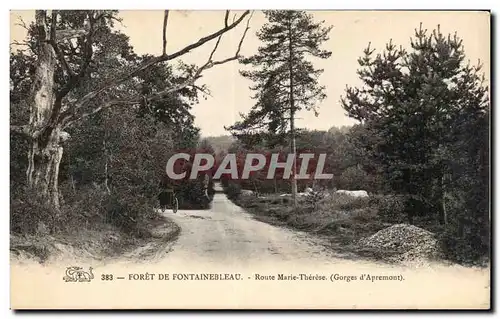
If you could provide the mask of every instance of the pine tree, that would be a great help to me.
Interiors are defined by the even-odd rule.
[[[346,95],[341,101],[350,116],[362,122],[375,145],[366,145],[372,156],[384,170],[386,179],[392,191],[405,195],[407,199],[406,210],[412,223],[414,213],[421,213],[437,219],[453,237],[465,239],[474,247],[471,251],[484,250],[484,236],[487,232],[488,171],[488,89],[485,85],[480,66],[472,66],[467,63],[462,41],[455,35],[443,36],[439,27],[429,34],[421,25],[411,42],[411,53],[388,42],[384,52],[373,58],[373,50],[368,46],[363,57],[358,60],[361,67],[358,73],[364,84],[362,88],[347,88]]]
[[[242,76],[251,80],[255,83],[250,89],[256,93],[251,97],[257,102],[247,115],[242,115],[243,119],[228,128],[235,136],[243,133],[246,137],[256,134],[260,135],[264,134],[267,140],[271,140],[275,143],[290,134],[291,143],[291,152],[296,154],[295,136],[296,132],[295,123],[296,113],[302,109],[311,110],[318,114],[317,103],[326,97],[324,86],[319,85],[318,79],[323,70],[314,68],[313,64],[305,58],[309,56],[324,59],[330,57],[331,52],[320,49],[321,44],[329,39],[328,35],[332,27],[323,27],[324,21],[317,23],[313,21],[313,16],[303,11],[277,10],[263,12],[268,21],[257,33],[257,37],[265,44],[259,48],[257,54],[240,60],[242,64],[254,67],[251,71],[244,70],[240,71]],[[292,170],[292,194],[294,203],[296,203],[297,184],[295,179],[296,171],[296,164]]]

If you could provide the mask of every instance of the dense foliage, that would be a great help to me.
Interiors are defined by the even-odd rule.
[[[194,126],[194,119],[190,112],[191,107],[198,102],[198,90],[189,87],[170,94],[164,98],[150,101],[134,106],[123,103],[91,115],[67,129],[71,138],[65,147],[59,172],[61,211],[56,217],[48,206],[26,187],[27,156],[29,144],[25,137],[11,132],[11,195],[12,207],[11,230],[15,233],[36,233],[43,224],[53,233],[88,225],[111,224],[123,230],[141,235],[148,231],[148,221],[158,217],[153,209],[158,205],[157,198],[165,172],[165,166],[169,156],[181,148],[194,149],[199,143],[199,129]],[[83,75],[77,88],[69,93],[68,99],[75,99],[100,86],[116,73],[129,70],[150,60],[151,56],[140,56],[134,53],[127,36],[113,28],[115,22],[119,20],[116,11],[109,11],[94,35],[95,39],[90,66]],[[28,100],[38,55],[35,24],[28,26],[27,49],[11,50],[10,62],[11,125],[22,125],[28,122],[30,110]],[[180,82],[176,70],[190,67],[183,64],[176,66],[165,63],[159,63],[141,72],[133,79],[100,96],[101,104],[108,97],[123,98],[151,94],[162,90],[171,83]],[[84,37],[77,37],[76,41],[62,42],[61,49],[70,67],[76,72],[83,59],[86,47]],[[198,199],[204,195],[200,181],[185,181],[180,197],[184,206],[194,208],[207,207],[207,202],[200,203]],[[85,11],[61,11],[57,24],[59,30],[81,27],[89,13]],[[58,64],[55,71],[56,84],[62,88],[66,82],[62,65]]]
[[[449,258],[462,262],[477,260],[488,254],[490,241],[489,192],[489,96],[480,65],[474,66],[467,62],[462,43],[458,35],[443,35],[439,27],[431,33],[421,27],[415,31],[408,50],[389,42],[379,55],[369,46],[358,60],[360,67],[358,72],[362,87],[347,87],[341,103],[350,117],[359,121],[357,125],[342,129],[332,128],[328,132],[301,130],[297,133],[297,150],[310,149],[329,154],[325,166],[335,177],[328,182],[299,181],[299,191],[309,187],[336,189],[366,189],[373,199],[371,203],[385,222],[406,222],[427,228],[437,233]],[[250,152],[283,152],[283,159],[289,152],[285,133],[268,126],[264,134],[234,134],[239,138],[229,149],[244,154]],[[289,180],[268,180],[262,173],[247,181],[223,181],[227,191],[236,198],[243,188],[260,193],[289,193]],[[235,124],[231,129],[249,127],[251,118],[260,124],[264,114],[276,121],[281,121],[258,103],[244,120]],[[287,56],[277,45],[273,57],[277,62]],[[270,101],[281,107],[288,105],[276,97]],[[250,73],[257,79],[262,73]],[[262,56],[254,61],[264,63]]]
[[[411,51],[399,49],[392,42],[388,43],[384,52],[373,57],[374,50],[367,48],[363,57],[359,59],[360,69],[358,73],[364,84],[363,88],[348,88],[342,103],[349,115],[363,123],[372,139],[359,142],[366,154],[383,173],[386,184],[392,192],[405,196],[405,210],[411,223],[415,215],[425,217],[442,225],[447,249],[458,258],[465,256],[474,258],[487,253],[489,246],[489,159],[489,108],[488,89],[485,85],[480,65],[474,67],[466,62],[462,42],[457,35],[442,35],[439,27],[430,34],[420,26],[411,42]]]

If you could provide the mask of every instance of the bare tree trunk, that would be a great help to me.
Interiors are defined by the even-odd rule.
[[[28,153],[28,158],[27,181],[29,187],[37,194],[47,199],[47,203],[55,208],[57,214],[60,208],[58,186],[58,182],[59,168],[63,153],[63,148],[61,145],[62,138],[60,129],[54,129],[48,141],[40,141],[36,138],[33,142]]]
[[[76,194],[76,183],[74,179],[72,172],[69,177],[70,177],[71,186],[72,188],[73,194]]]
[[[108,126],[108,110],[105,110],[102,115],[103,115],[104,123],[104,133],[103,144],[104,162],[105,160],[104,167],[104,178],[105,176],[104,184],[106,191],[108,195],[111,194],[110,184],[109,177],[109,170],[110,152],[108,148],[107,141],[109,137]]]
[[[108,163],[109,159],[107,147],[106,142],[106,138],[104,138],[103,143],[104,152],[105,162],[104,170],[105,180],[105,187],[107,194],[110,194],[111,192],[109,185],[108,174]]]
[[[63,148],[61,145],[61,128],[57,126],[50,127],[50,119],[55,102],[54,89],[55,85],[54,80],[54,73],[56,66],[56,55],[54,49],[47,41],[49,32],[46,22],[46,11],[36,11],[36,24],[39,37],[39,41],[38,62],[36,70],[30,98],[30,110],[29,131],[31,135],[31,146],[28,153],[27,183],[30,188],[39,195],[47,199],[47,203],[53,206],[58,213],[59,209],[58,174],[63,152]]]
[[[443,173],[441,179],[441,199],[442,211],[444,226],[446,227],[448,223],[448,219],[446,207],[446,198],[447,196],[445,187],[447,174],[445,173]]]
[[[294,115],[295,117],[294,92],[293,69],[293,56],[292,27],[290,22],[289,29],[289,65],[290,87],[290,119],[291,141],[291,152],[295,156],[296,152],[295,130]],[[293,205],[296,206],[297,204],[297,192],[296,169],[296,159],[294,159],[292,166],[292,173],[291,188]]]
[[[292,166],[292,177],[291,184],[292,198],[294,206],[298,205],[297,204],[297,190],[296,169],[296,159],[295,157]],[[295,133],[294,118],[294,114],[293,107],[292,105],[291,118],[291,150],[292,154],[296,155],[296,146]],[[293,102],[290,103],[293,105]]]
[[[479,164],[479,168],[484,197],[481,207],[484,214],[479,215],[483,218],[483,228],[487,233],[488,238],[490,235],[491,220],[490,213],[488,208],[488,204],[490,201],[490,183],[491,179],[490,176],[489,155],[489,151],[490,147],[489,142],[481,145],[480,149]],[[489,123],[486,124],[489,126]]]
[[[257,185],[255,181],[255,179],[252,180],[252,181],[254,189],[255,195],[255,197],[258,197],[259,195],[259,191]]]
[[[439,170],[436,177],[436,181],[437,187],[436,196],[434,197],[434,201],[436,204],[436,208],[438,211],[437,218],[440,225],[446,226],[448,222],[448,219],[446,207],[446,199],[447,195],[446,192],[447,174],[444,167],[442,166],[437,169]]]

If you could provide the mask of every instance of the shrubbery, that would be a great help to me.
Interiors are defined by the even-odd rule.
[[[244,208],[258,219],[275,225],[285,225],[293,229],[310,232],[321,236],[325,236],[336,252],[345,252],[349,254],[358,254],[359,250],[357,243],[359,239],[372,235],[386,226],[377,215],[377,210],[367,198],[356,198],[340,194],[334,194],[320,199],[313,205],[310,200],[314,197],[303,196],[299,197],[297,207],[291,206],[289,197],[281,197],[278,193],[258,198],[248,195],[241,195],[232,201],[238,205]]]
[[[405,202],[403,196],[393,195],[372,195],[369,201],[371,206],[377,209],[379,215],[382,220],[393,223],[407,222],[407,216],[405,213]]]
[[[469,196],[475,191],[481,191],[481,187],[470,184],[470,189],[467,188],[464,192],[454,191],[450,196],[447,207],[449,222],[443,230],[440,236],[446,256],[450,259],[464,263],[475,263],[480,262],[490,257],[489,251],[490,247],[490,228],[489,219],[482,211],[488,211],[488,203],[486,199],[480,201],[474,200],[481,196]]]
[[[184,181],[180,187],[176,191],[177,196],[179,201],[179,209],[206,209],[210,207],[210,202],[212,201],[214,193],[213,187],[213,183],[214,182],[210,181],[207,191],[209,198],[207,198],[204,189],[203,183],[199,179],[195,180],[188,180]]]
[[[238,183],[228,182],[224,188],[224,191],[229,199],[232,200],[236,199],[241,195],[241,191],[242,191],[241,187]]]
[[[35,235],[58,234],[66,234],[78,232],[82,230],[99,229],[106,225],[110,225],[126,233],[138,238],[149,235],[148,226],[152,220],[156,220],[161,217],[153,210],[154,200],[130,193],[121,193],[117,192],[108,194],[99,188],[88,186],[70,195],[67,192],[67,188],[63,193],[61,206],[59,214],[55,214],[52,207],[46,204],[42,199],[31,193],[18,194],[11,204],[11,232],[19,234]]]
[[[56,226],[54,219],[55,217],[51,207],[45,203],[43,199],[38,197],[37,195],[26,190],[20,190],[14,198],[11,198],[10,209],[10,229],[12,233],[31,234],[35,234],[40,231],[45,232],[52,232]],[[43,229],[39,229],[45,225],[51,228]]]

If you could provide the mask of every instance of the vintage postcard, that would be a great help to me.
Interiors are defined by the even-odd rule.
[[[490,11],[320,11],[280,10],[251,11],[99,10],[33,10],[10,12],[10,240],[11,309],[491,309],[490,296],[490,80]]]

